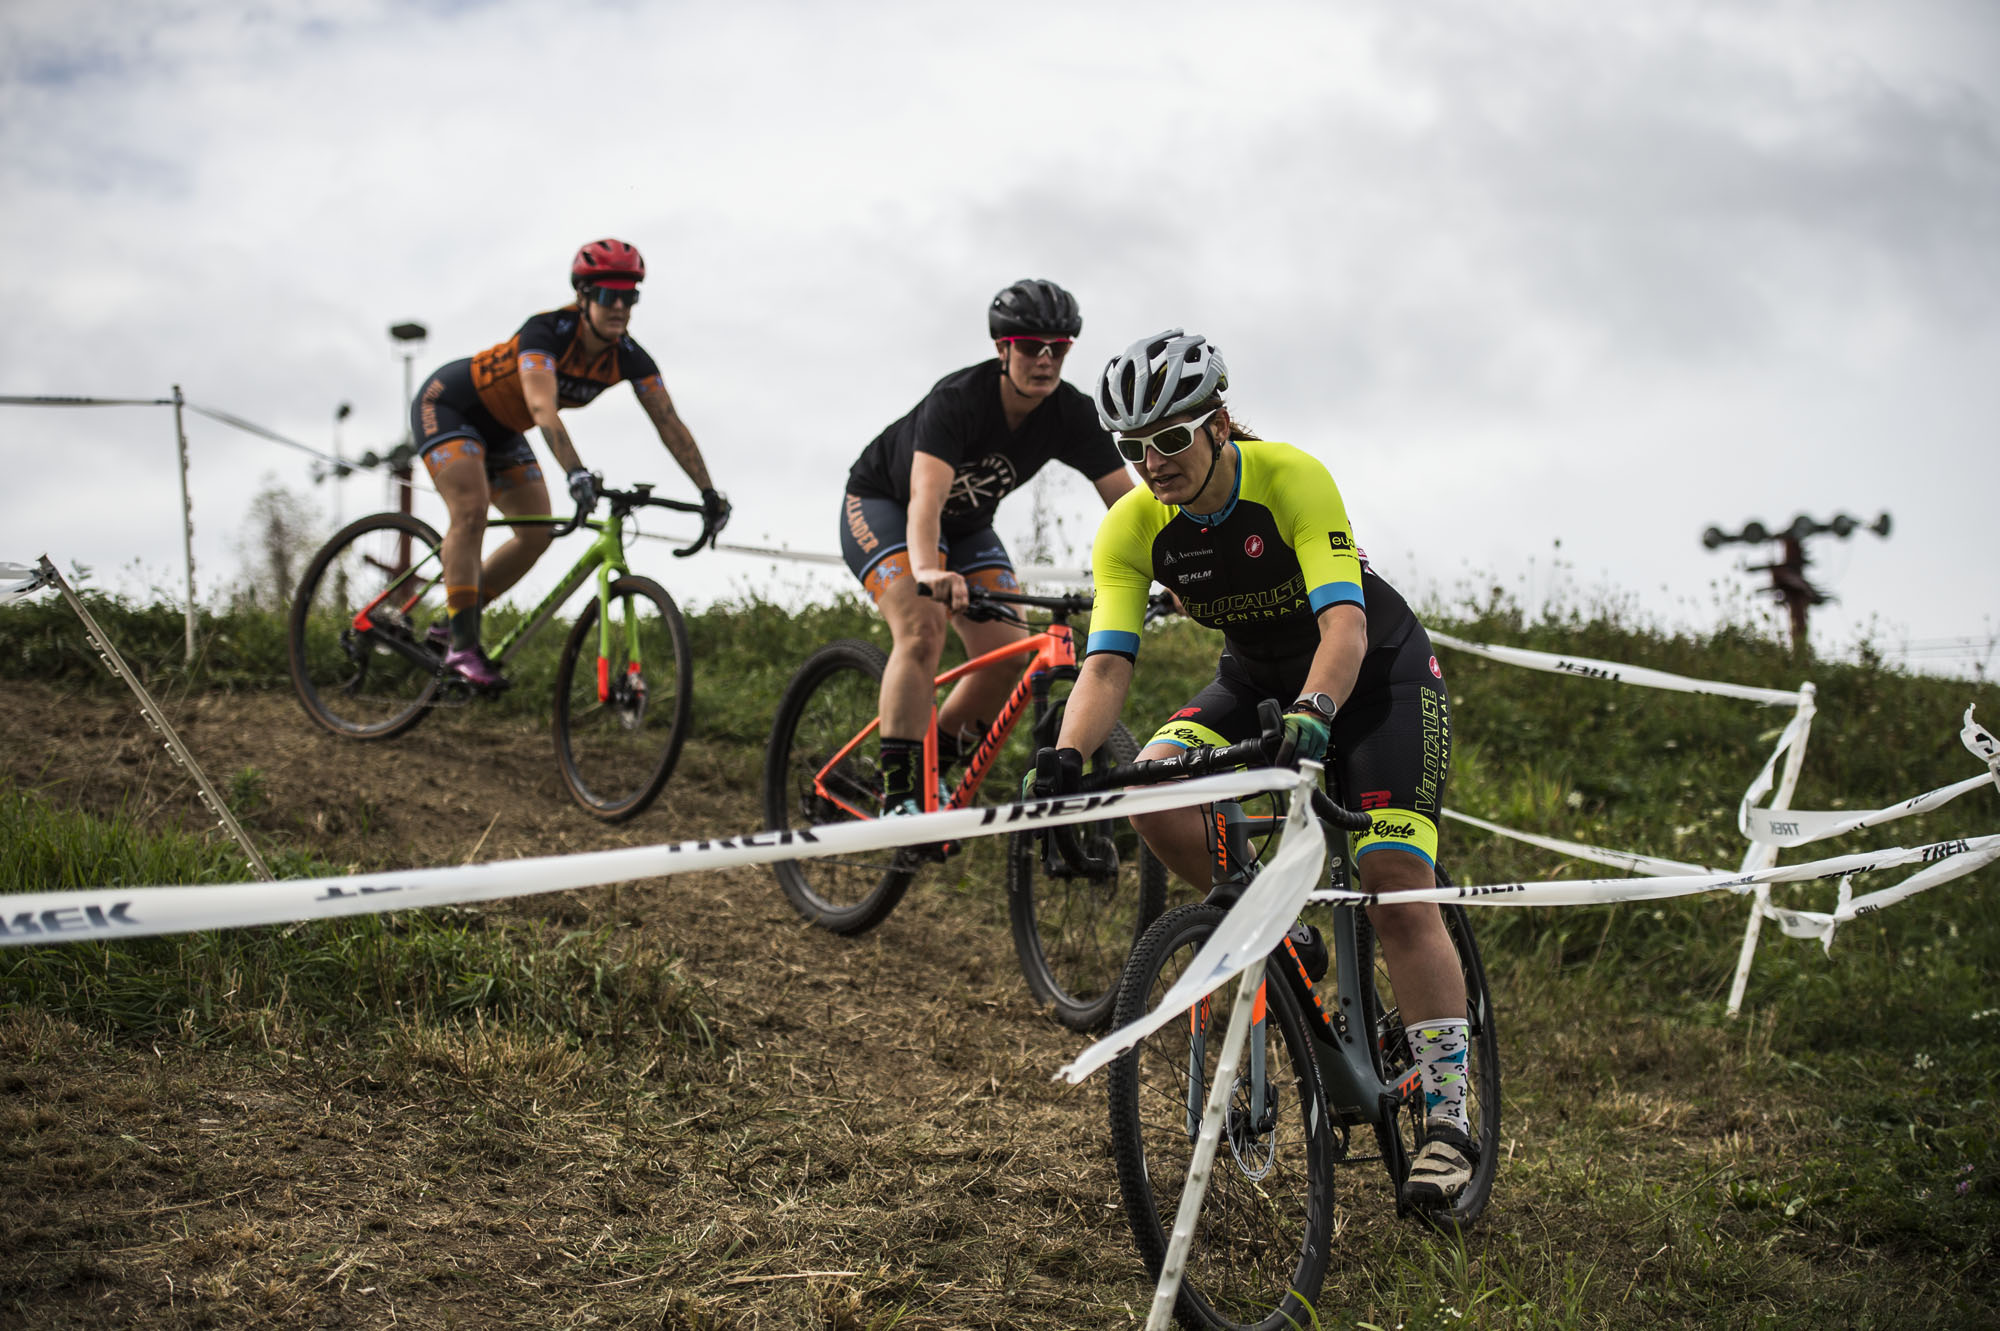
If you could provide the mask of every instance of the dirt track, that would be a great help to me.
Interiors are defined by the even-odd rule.
[[[1014,966],[998,892],[958,897],[921,883],[885,927],[857,942],[806,929],[761,868],[530,900],[506,908],[572,925],[612,918],[684,957],[711,999],[732,1051],[723,1066],[611,1096],[532,1047],[410,1050],[364,1074],[332,1052],[121,1048],[78,1039],[74,1028],[28,1020],[0,1029],[0,1108],[16,1145],[1,1174],[18,1206],[0,1241],[17,1272],[0,1287],[0,1308],[33,1309],[24,1325],[809,1326],[1129,1326],[1128,1312],[1093,1292],[1110,1288],[1142,1309],[1146,1283],[1116,1207],[1098,1088],[1058,1089],[1048,1078],[1079,1042],[1032,1008]],[[286,694],[204,695],[171,707],[174,722],[219,786],[255,767],[263,806],[245,819],[259,839],[369,869],[678,839],[754,828],[755,753],[693,742],[656,810],[619,829],[572,812],[556,778],[546,729],[478,714],[441,715],[389,745],[357,746],[311,730]],[[5,773],[66,803],[200,826],[191,790],[125,698],[11,686],[0,694]],[[519,1082],[493,1084],[494,1067],[517,1069]]]

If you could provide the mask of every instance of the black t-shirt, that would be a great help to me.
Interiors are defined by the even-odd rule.
[[[1063,462],[1094,481],[1124,466],[1087,395],[1064,381],[1010,433],[1000,397],[1000,361],[992,359],[945,376],[911,412],[885,429],[866,449],[849,472],[847,491],[863,498],[884,498],[908,505],[913,454],[919,450],[948,462],[956,471],[942,513],[940,535],[949,538],[991,527],[1000,499],[1027,482],[1052,458]]]

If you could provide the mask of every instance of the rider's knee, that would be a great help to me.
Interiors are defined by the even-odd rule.
[[[933,664],[941,658],[946,639],[947,625],[943,614],[913,615],[899,622],[892,621],[892,637],[896,646],[912,653]]]

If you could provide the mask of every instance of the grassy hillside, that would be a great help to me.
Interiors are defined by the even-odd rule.
[[[1742,1020],[1720,1014],[1746,911],[1733,897],[1564,910],[1490,909],[1476,917],[1501,1013],[1508,1152],[1492,1219],[1462,1244],[1417,1240],[1374,1219],[1350,1237],[1355,1265],[1328,1290],[1328,1326],[1960,1326],[2000,1322],[2000,1165],[1992,1125],[2000,1094],[2000,924],[1990,869],[1841,928],[1831,954],[1767,928]],[[699,1086],[786,1080],[754,1060],[778,1057],[740,1016],[703,996],[703,965],[626,926],[617,910],[582,930],[476,911],[120,945],[0,954],[0,1014],[15,1058],[49,1058],[62,1029],[100,1049],[203,1048],[252,1063],[289,1044],[334,1044],[349,1052],[315,1074],[405,1084],[413,1067],[466,1066],[474,1035],[493,1054],[439,1114],[549,1095],[550,1072],[524,1052],[540,1044],[578,1061],[557,1080],[605,1078],[614,1112],[663,1136]],[[1586,842],[1733,867],[1742,853],[1734,806],[1787,718],[1783,710],[1530,673],[1444,652],[1456,743],[1451,803],[1465,812]],[[1956,735],[1967,703],[2000,727],[2000,689],[1899,674],[1876,662],[1796,664],[1781,647],[1740,630],[1676,637],[1600,619],[1527,624],[1503,608],[1445,626],[1462,636],[1607,658],[1709,678],[1788,688],[1810,677],[1820,703],[1796,807],[1872,809],[1976,772]],[[866,608],[847,602],[793,616],[745,603],[694,615],[699,730],[741,782],[742,826],[755,821],[754,774],[772,706],[793,664],[832,637],[887,638]],[[227,850],[131,820],[88,819],[26,789],[0,790],[0,882],[14,889],[96,881],[220,881],[245,875]],[[1096,1310],[1075,1320],[950,1301],[949,1288],[989,1279],[940,1251],[903,1254],[921,1280],[846,1278],[844,1299],[811,1306],[823,1326],[1128,1325],[1119,1303],[1144,1308],[1103,1196],[1050,1200],[1093,1210],[1108,1247],[1048,1276]],[[196,668],[180,667],[181,621],[174,609],[96,601],[98,618],[164,695],[283,689],[282,636],[272,618],[248,612],[205,618]],[[0,675],[99,694],[115,689],[60,603],[0,610]],[[1141,737],[1207,677],[1214,641],[1183,622],[1149,636],[1127,722]],[[686,1253],[688,1286],[717,1292],[647,1307],[651,1326],[791,1325],[760,1290],[736,1289],[726,1261],[700,1246]],[[1451,825],[1445,855],[1466,883],[1596,876],[1602,871]],[[1939,812],[1814,848],[1813,855],[2000,831],[2000,793],[1980,791]],[[542,711],[547,656],[524,660],[507,707],[522,718]],[[982,938],[1005,969],[1005,937],[989,916],[959,915],[950,939]],[[661,1047],[671,1049],[681,1108],[646,1079]],[[813,1151],[802,1126],[777,1124],[759,1149]],[[1825,909],[1832,885],[1781,889],[1780,900]],[[28,1255],[78,1251],[16,1233],[0,1242]],[[560,1154],[560,1137],[523,1129],[517,1151]],[[419,1325],[452,1325],[443,1303],[404,1305]],[[815,1057],[819,1031],[795,1029],[783,1057]],[[814,966],[815,949],[848,947],[807,933],[786,946]],[[48,1289],[31,1281],[0,1292],[19,1311]],[[996,1036],[1039,1017],[1001,1012]],[[31,1171],[15,1187],[54,1185]]]

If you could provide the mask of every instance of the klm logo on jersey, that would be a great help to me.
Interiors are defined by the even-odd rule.
[[[558,395],[563,406],[580,406],[588,404],[611,385],[594,380],[565,374],[558,376]]]
[[[1276,588],[1247,593],[1224,596],[1205,601],[1182,598],[1188,615],[1200,622],[1216,624],[1264,618],[1291,613],[1308,604],[1303,574],[1295,574],[1287,582]]]

